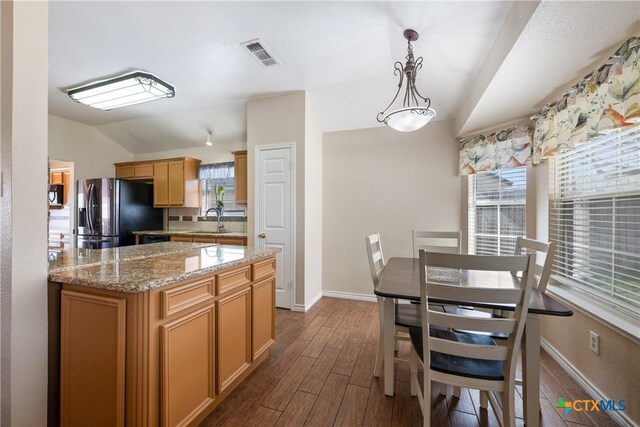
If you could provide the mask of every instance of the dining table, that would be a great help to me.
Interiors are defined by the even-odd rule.
[[[420,302],[420,264],[418,258],[391,257],[382,272],[374,293],[383,299],[384,381],[385,395],[394,396],[395,300]],[[537,427],[540,423],[539,415],[540,409],[540,316],[573,316],[572,310],[550,296],[534,288],[532,291],[521,346],[523,385],[523,397],[524,421],[527,427]],[[467,287],[485,287],[508,288],[519,287],[519,279],[509,272],[473,270],[456,270],[452,273],[446,269],[427,268],[427,282]],[[470,306],[492,310],[515,311],[515,305],[491,304],[429,298],[429,304],[446,304]]]

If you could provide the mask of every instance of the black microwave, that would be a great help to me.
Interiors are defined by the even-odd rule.
[[[64,184],[50,184],[49,187],[48,200],[49,198],[49,206],[63,206],[64,202]]]

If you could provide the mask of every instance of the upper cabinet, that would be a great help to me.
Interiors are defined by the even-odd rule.
[[[187,157],[181,158],[165,159],[149,161],[120,163],[115,164],[117,178],[128,179],[152,179],[154,184],[154,207],[200,207],[199,181],[197,177],[200,160]]]
[[[235,197],[235,203],[240,204],[247,204],[247,151],[245,150],[233,152],[234,156],[234,171],[235,181],[234,185]]]

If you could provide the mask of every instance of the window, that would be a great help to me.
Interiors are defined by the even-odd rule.
[[[526,207],[526,166],[517,168],[501,169],[478,173],[469,177],[469,253],[483,255],[510,255],[514,253],[516,238],[525,235]]]
[[[224,194],[222,199],[224,203],[224,216],[245,216],[244,207],[235,205],[234,188],[234,162],[225,162],[223,163],[201,165],[199,171],[201,198],[201,215],[205,215],[206,211],[210,208],[216,208],[216,196],[215,189],[217,185],[222,185],[224,189]]]
[[[640,317],[640,125],[624,131],[603,136],[561,153],[550,161],[550,237],[557,245],[553,277],[560,283],[580,291],[583,295],[613,307],[636,318]]]

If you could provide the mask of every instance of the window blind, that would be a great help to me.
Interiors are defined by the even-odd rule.
[[[469,210],[468,214],[469,234],[469,253],[483,255],[510,255],[514,253],[516,237],[525,235],[526,217],[526,166],[482,172],[469,176]]]
[[[623,131],[605,135],[559,154],[550,160],[550,188],[549,217],[550,237],[557,245],[553,277],[562,284],[576,289],[594,299],[614,307],[636,318],[640,317],[640,126],[634,126]]]

